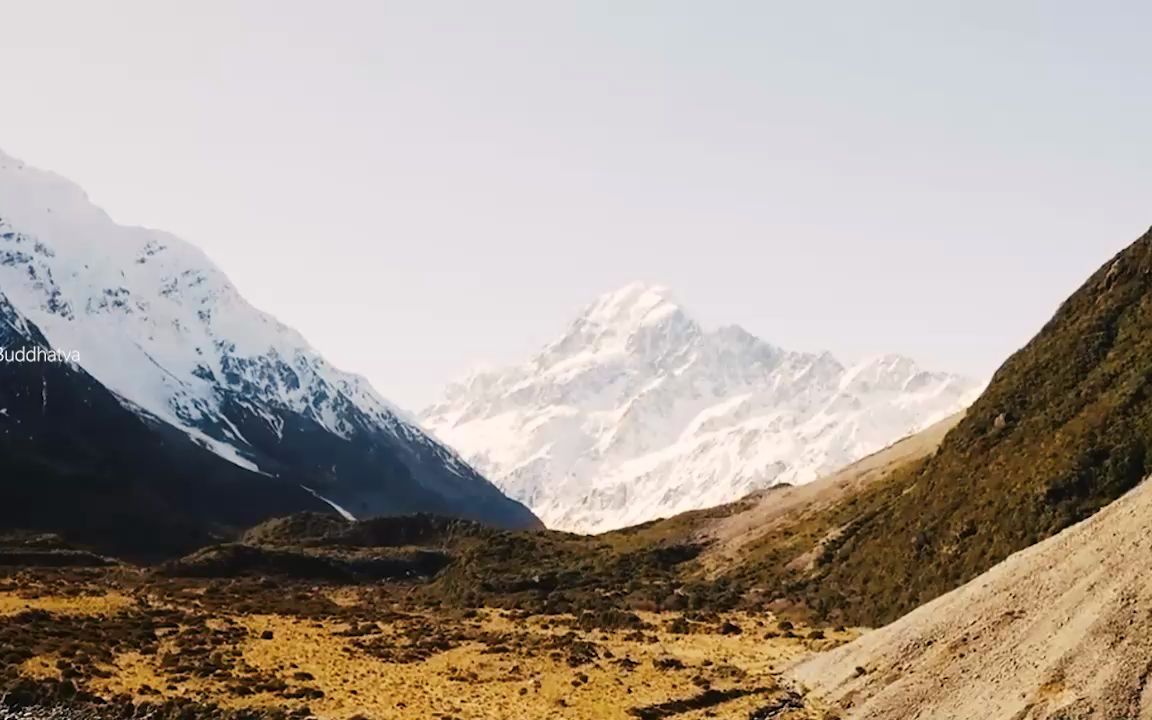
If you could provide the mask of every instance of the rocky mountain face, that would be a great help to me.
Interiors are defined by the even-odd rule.
[[[248,304],[223,274],[197,249],[163,232],[117,225],[72,183],[0,154],[0,290],[6,298],[0,312],[10,349],[36,343],[68,353],[67,363],[3,363],[5,373],[42,374],[46,413],[57,401],[91,406],[110,397],[168,445],[176,444],[205,450],[230,464],[228,473],[253,484],[277,484],[313,498],[307,503],[293,501],[294,510],[317,505],[357,517],[423,511],[467,517],[510,527],[532,527],[539,523],[526,508],[507,498],[454,453],[406,420],[361,378],[332,368],[299,334]],[[32,432],[34,406],[0,404],[0,433]],[[92,463],[120,452],[114,437],[102,433],[85,439]],[[151,470],[152,491],[162,495],[172,468],[159,456]],[[245,525],[286,508],[246,509]],[[4,485],[38,482],[39,473],[24,477],[4,475]],[[53,432],[51,424],[37,432]]]
[[[420,415],[425,427],[459,451],[507,493],[530,507],[549,527],[586,532],[602,531],[730,501],[775,484],[803,484],[856,460],[965,407],[978,393],[977,383],[955,375],[924,370],[905,357],[889,355],[846,366],[830,355],[795,352],[772,346],[734,325],[707,331],[679,306],[665,288],[635,284],[598,298],[560,337],[523,365],[478,373],[448,387],[441,400]]]
[[[29,362],[0,361],[0,528],[63,533],[71,540],[114,554],[143,558],[163,558],[209,542],[226,528],[242,528],[270,515],[309,510],[328,510],[324,503],[298,485],[244,469],[212,453],[172,426],[138,415],[79,366],[57,361]],[[45,337],[0,294],[0,346],[43,354],[53,350]]]

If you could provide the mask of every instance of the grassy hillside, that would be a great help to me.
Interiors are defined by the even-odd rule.
[[[1152,467],[1152,230],[1096,272],[1057,312],[1037,336],[999,369],[988,388],[933,456],[902,468],[831,509],[795,520],[790,528],[763,538],[731,575],[746,584],[759,583],[778,589],[776,593],[822,613],[866,624],[881,624],[972,578],[1013,553],[1087,517],[1139,482]],[[819,551],[807,565],[793,561],[815,546]]]

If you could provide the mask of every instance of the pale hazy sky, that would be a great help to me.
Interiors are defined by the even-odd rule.
[[[1035,331],[1090,272],[1152,224],[1152,5],[1145,2],[981,1],[769,2],[584,0],[580,2],[366,2],[0,1],[0,149],[80,182],[118,221],[168,229],[205,248],[253,302],[298,328],[338,365],[366,374],[385,395],[413,409],[434,398],[438,385],[478,363],[518,360],[555,335],[594,295],[636,279],[665,283],[707,324],[737,323],[771,342],[795,349],[828,349],[847,359],[876,352],[901,351],[935,367],[986,375]]]

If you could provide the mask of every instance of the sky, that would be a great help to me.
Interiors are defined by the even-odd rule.
[[[253,303],[298,329],[335,364],[366,375],[385,396],[413,410],[432,402],[442,384],[475,366],[519,362],[554,337],[597,295],[638,279],[670,286],[684,306],[708,326],[735,324],[789,350],[829,350],[847,361],[880,352],[902,352],[931,367],[985,377],[1027,340],[1092,271],[1152,225],[1152,61],[1147,41],[1152,5],[1143,2],[975,1],[963,3],[620,0],[229,2],[0,0],[0,149],[80,183],[117,221],[169,230],[202,247]]]

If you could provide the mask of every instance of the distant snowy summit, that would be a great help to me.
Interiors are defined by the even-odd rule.
[[[734,325],[708,331],[687,314],[665,287],[636,283],[601,297],[583,311],[564,335],[522,365],[476,373],[445,388],[442,399],[420,415],[425,427],[460,452],[510,496],[528,505],[549,527],[582,532],[604,531],[730,501],[777,483],[807,483],[966,407],[978,395],[981,384],[955,374],[926,371],[904,356],[886,354],[847,367],[831,355],[787,351],[763,341]]]
[[[97,406],[91,397],[74,397],[77,392],[109,394],[173,447],[190,443],[243,471],[220,470],[230,492],[237,487],[267,490],[268,505],[251,507],[245,518],[259,519],[274,511],[331,508],[357,517],[421,511],[464,516],[513,528],[539,525],[529,511],[503,495],[456,454],[408,421],[361,377],[335,369],[295,331],[251,306],[201,251],[171,235],[148,229],[118,225],[73,183],[0,153],[0,336],[5,342],[70,352],[71,364],[62,368],[0,366],[0,409],[0,456],[12,438],[22,439],[30,459],[46,469],[64,465],[48,440],[64,433],[65,419],[46,425],[39,416],[71,402],[84,409]],[[211,511],[212,484],[183,489],[178,499],[164,481],[179,474],[157,455],[145,479],[133,483],[131,497],[155,499],[157,507],[189,506],[193,499],[209,508],[202,519],[209,524],[221,516]],[[101,423],[97,418],[69,438],[90,460],[67,471],[74,482],[123,450],[110,436],[95,437]],[[48,470],[22,478],[0,477],[0,491],[59,475]],[[31,384],[38,398],[43,384],[44,406],[26,403],[28,392],[16,383]]]

